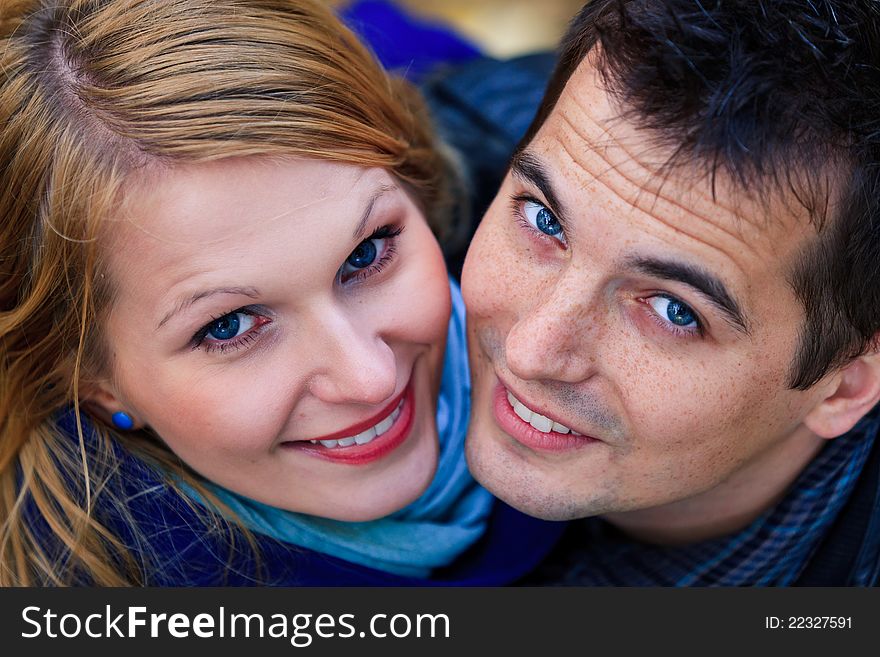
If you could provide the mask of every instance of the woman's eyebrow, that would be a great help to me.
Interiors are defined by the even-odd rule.
[[[259,297],[259,292],[256,288],[250,287],[220,287],[211,289],[200,291],[180,299],[168,313],[166,313],[158,324],[156,330],[161,329],[164,324],[174,316],[188,309],[196,303],[209,297],[221,294],[242,295],[255,299]]]
[[[396,191],[398,187],[392,184],[384,184],[375,190],[368,200],[360,219],[353,233],[353,238],[357,243],[364,239],[367,225],[375,205],[378,200],[386,193]]]

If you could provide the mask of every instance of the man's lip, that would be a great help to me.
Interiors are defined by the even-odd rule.
[[[369,418],[334,433],[319,437],[312,437],[290,442],[317,441],[333,440],[347,437],[354,436],[377,424],[390,415],[397,407],[411,385],[411,380],[398,395],[381,411]]]
[[[600,441],[590,436],[584,435],[563,434],[555,431],[544,432],[537,429],[529,423],[525,422],[517,415],[507,399],[507,390],[504,385],[499,382],[495,386],[492,396],[491,404],[496,422],[500,429],[518,443],[536,452],[549,453],[563,453],[583,449]]]
[[[527,398],[522,396],[511,387],[507,383],[502,377],[496,375],[500,384],[505,390],[511,394],[531,411],[539,414],[549,419],[554,422],[569,428],[569,430],[573,430],[586,437],[593,437],[585,434],[575,427],[562,420],[557,416],[550,412],[546,412],[544,407],[533,405],[530,401],[526,401]]]

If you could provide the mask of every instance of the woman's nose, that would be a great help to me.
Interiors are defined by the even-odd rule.
[[[392,397],[397,390],[397,365],[394,352],[377,331],[354,325],[347,317],[336,317],[322,323],[323,337],[316,346],[321,345],[312,356],[316,363],[316,372],[310,383],[310,392],[327,403],[354,403],[378,405]]]

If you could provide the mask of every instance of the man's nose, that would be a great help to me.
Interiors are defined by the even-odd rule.
[[[597,328],[591,320],[595,315],[591,313],[587,295],[575,295],[572,290],[558,287],[552,292],[521,313],[507,336],[505,346],[506,361],[511,373],[522,379],[537,380],[556,380],[571,383],[583,381],[592,375],[595,363],[595,348],[591,343],[596,339]]]
[[[325,317],[318,328],[322,335],[320,340],[316,341],[316,351],[311,356],[316,364],[316,370],[311,379],[309,387],[311,393],[323,401],[330,403],[355,403],[376,405],[388,400],[395,393],[397,386],[397,370],[394,352],[375,328],[359,324],[343,313],[332,313]]]

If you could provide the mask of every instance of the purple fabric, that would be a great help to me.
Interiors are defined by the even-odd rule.
[[[442,22],[432,22],[409,15],[393,3],[385,0],[359,0],[343,9],[340,16],[371,48],[385,67],[414,81],[418,81],[439,64],[464,62],[481,56],[479,49]]]

